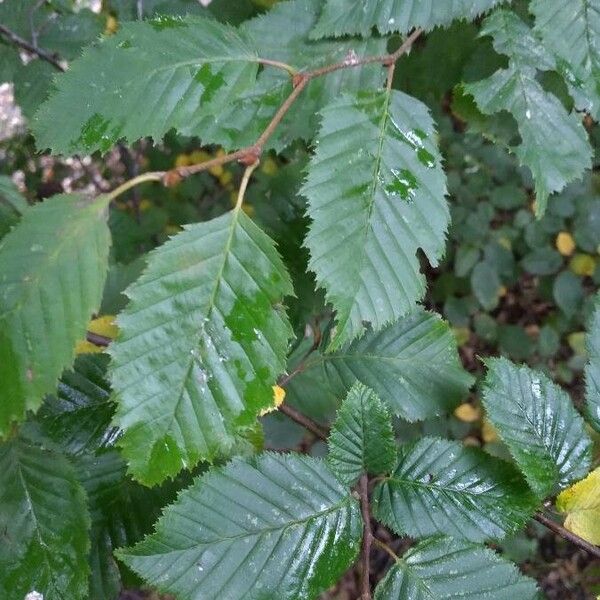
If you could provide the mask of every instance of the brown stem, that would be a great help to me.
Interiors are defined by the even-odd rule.
[[[58,70],[62,72],[66,71],[66,69],[61,63],[57,57],[49,52],[36,46],[20,36],[8,28],[1,24],[0,25],[0,34],[4,36],[9,41],[19,47],[37,56],[41,59],[51,64]]]
[[[321,440],[326,441],[327,439],[327,433],[320,425],[291,406],[286,404],[279,405],[279,410],[284,414],[294,421],[299,424],[312,433]]]
[[[548,518],[543,513],[539,512],[534,515],[534,519],[555,533],[597,558],[600,558],[600,548],[588,542],[579,536],[569,531],[561,525]]]
[[[102,335],[90,331],[86,331],[86,340],[89,342],[98,346],[107,347],[112,341],[112,339]]]
[[[358,489],[360,500],[361,511],[363,520],[363,534],[361,554],[362,575],[361,576],[361,600],[372,600],[370,585],[370,552],[373,539],[370,520],[370,511],[368,491],[368,475],[364,474],[360,477]]]
[[[184,178],[237,160],[247,166],[254,164],[260,158],[265,144],[272,135],[302,91],[312,79],[317,78],[342,69],[349,68],[375,63],[379,63],[388,67],[388,86],[391,86],[391,78],[393,74],[392,65],[404,54],[409,51],[413,44],[422,33],[422,29],[416,29],[393,54],[370,56],[360,58],[352,57],[338,63],[302,73],[297,73],[288,65],[267,59],[258,60],[263,64],[282,68],[293,74],[294,89],[280,107],[270,122],[254,144],[236,151],[199,164],[176,168],[169,171],[141,175],[131,180],[110,194],[111,200],[124,191],[144,181],[159,180],[165,185],[172,185]]]

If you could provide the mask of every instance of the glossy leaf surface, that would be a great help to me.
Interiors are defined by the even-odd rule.
[[[435,128],[427,107],[416,99],[394,90],[390,92],[368,92],[343,96],[331,102],[322,112],[322,125],[316,141],[316,150],[307,170],[307,177],[301,192],[308,200],[308,214],[312,221],[305,243],[310,251],[310,267],[337,313],[336,327],[331,346],[335,348],[363,334],[368,324],[375,332],[409,312],[425,293],[425,282],[416,253],[420,248],[434,267],[443,254],[445,233],[449,222],[449,212],[446,200],[446,182],[435,140]]]
[[[388,472],[393,468],[396,457],[395,438],[389,414],[385,406],[373,391],[357,382],[352,387],[340,408],[329,438],[329,451],[328,460],[332,469],[340,480],[350,485],[354,483],[363,472],[377,475]]]
[[[22,600],[28,593],[36,591],[46,600],[83,600],[87,598],[89,534],[89,521],[84,490],[78,482],[71,466],[62,455],[33,446],[22,440],[17,439],[0,445],[0,531],[2,535],[0,546],[0,596],[5,600]]]
[[[373,495],[373,507],[375,516],[398,533],[416,537],[444,534],[473,541],[501,538],[519,529],[526,521],[536,506],[536,500],[519,474],[511,465],[493,457],[478,449],[465,447],[459,443],[435,438],[423,438],[418,442],[401,448],[397,467],[394,473],[376,486]]]
[[[541,373],[524,366],[518,367],[506,359],[489,359],[483,401],[488,418],[497,430],[535,493],[542,498],[586,474],[591,461],[591,442],[585,431],[583,421],[575,409],[568,395],[558,386]]]
[[[232,450],[238,426],[251,424],[261,410],[273,404],[273,384],[284,370],[290,327],[281,303],[284,296],[292,293],[289,277],[271,241],[241,209],[237,208],[211,221],[191,225],[150,254],[146,272],[126,291],[131,301],[118,318],[120,337],[111,347],[111,380],[118,405],[116,423],[125,431],[120,443],[133,477],[147,484],[157,483],[202,459],[211,460]]]
[[[392,567],[377,587],[374,596],[374,600],[445,600],[465,598],[492,600],[538,600],[539,596],[535,581],[520,574],[516,566],[485,547],[447,537],[438,537],[424,540],[409,550]]]
[[[235,460],[223,468],[214,469],[199,479],[166,510],[156,526],[156,532],[135,547],[117,552],[120,559],[149,583],[184,600],[190,600],[201,597],[237,599],[248,598],[278,598],[311,599],[335,582],[352,563],[358,552],[362,525],[357,501],[336,479],[323,462],[315,458],[267,453],[248,460]]]
[[[473,20],[482,13],[501,3],[504,0],[336,0],[327,0],[322,15],[313,33],[314,37],[336,36],[359,33],[365,36],[369,35],[374,26],[382,34],[393,32],[407,33],[412,29],[418,27],[428,30],[440,25],[448,25],[455,19],[464,19]]]

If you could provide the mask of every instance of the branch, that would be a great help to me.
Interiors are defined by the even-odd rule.
[[[294,408],[286,404],[283,404],[278,407],[280,411],[291,419],[312,433],[317,437],[323,441],[327,441],[327,433],[320,425]]]
[[[34,45],[0,23],[0,34],[13,44],[37,56],[41,59],[49,63],[57,69],[62,72],[66,71],[66,69],[57,57],[51,53]]]
[[[539,512],[534,515],[534,519],[555,533],[597,558],[600,558],[600,548],[588,542],[579,536],[569,531],[561,525],[548,518],[543,513]]]
[[[361,582],[361,600],[372,600],[370,588],[370,552],[373,539],[370,520],[370,510],[368,492],[368,475],[364,474],[360,477],[359,484],[359,491],[361,511],[363,520],[363,534],[361,554],[361,563],[362,567]]]
[[[247,166],[254,164],[261,156],[264,146],[308,83],[313,79],[327,75],[338,70],[357,67],[369,64],[378,63],[388,67],[388,86],[391,86],[391,76],[393,76],[393,66],[402,55],[408,52],[414,43],[422,33],[422,29],[416,29],[395,52],[385,55],[369,56],[361,58],[350,56],[340,63],[336,63],[310,71],[298,73],[290,66],[280,62],[267,59],[258,59],[261,64],[281,68],[289,72],[293,77],[293,90],[280,107],[270,122],[254,144],[233,152],[196,165],[175,168],[169,171],[146,173],[132,179],[116,189],[108,196],[112,199],[134,186],[147,181],[160,181],[168,187],[177,184],[181,179],[231,162],[238,161]]]

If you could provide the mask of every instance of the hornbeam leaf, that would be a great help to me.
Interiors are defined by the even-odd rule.
[[[600,432],[600,295],[596,300],[595,308],[590,323],[586,339],[586,343],[589,357],[588,362],[585,368],[586,402],[587,414],[591,424],[596,431]]]
[[[20,439],[15,439],[0,446],[0,596],[5,600],[22,600],[30,593],[35,591],[46,600],[87,600],[87,589],[89,540],[88,535],[89,521],[84,490],[78,482],[71,466],[62,455],[33,446]]]
[[[512,149],[520,162],[531,170],[534,179],[537,205],[536,211],[539,216],[544,213],[549,195],[562,190],[570,182],[580,178],[584,171],[591,166],[591,149],[580,117],[574,113],[569,114],[556,96],[544,90],[537,79],[537,70],[555,70],[555,60],[539,42],[527,25],[514,13],[500,9],[485,20],[481,35],[492,35],[495,50],[509,57],[508,67],[497,71],[487,79],[464,86],[465,90],[474,97],[479,109],[486,115],[508,110],[516,120],[522,143]]]
[[[381,33],[401,32],[406,33],[416,27],[428,30],[441,25],[449,25],[454,19],[465,19],[472,20],[506,0],[334,0],[327,0],[318,23],[312,33],[312,37],[317,38],[350,34],[358,34],[369,36],[374,26]]]
[[[398,465],[394,473],[376,486],[373,495],[374,515],[398,533],[416,537],[444,534],[476,542],[500,538],[519,529],[536,507],[537,501],[518,472],[511,465],[493,457],[478,449],[463,446],[457,442],[432,438],[424,438],[413,444],[400,448]]]
[[[118,597],[123,586],[118,564],[113,555],[116,548],[137,543],[148,533],[152,531],[152,526],[160,515],[161,509],[175,499],[178,486],[169,481],[162,486],[149,489],[131,480],[126,474],[126,463],[115,450],[93,455],[81,455],[76,458],[77,475],[88,495],[92,523],[90,532],[91,546],[89,557],[90,571],[89,600],[112,600]]]
[[[309,34],[317,20],[321,7],[321,0],[294,0],[275,4],[269,11],[243,24],[241,28],[244,34],[251,38],[259,56],[287,63],[299,71],[305,71],[329,64],[342,62],[350,57],[359,57],[385,54],[387,42],[385,38],[310,41]],[[280,69],[265,68],[258,76],[256,85],[251,91],[236,98],[213,119],[205,119],[199,132],[203,139],[218,143],[228,148],[240,147],[253,144],[265,128],[279,106],[293,89],[289,74]],[[318,112],[330,101],[342,93],[381,87],[385,77],[385,71],[380,64],[372,64],[356,69],[342,69],[310,81],[301,98],[287,114],[281,124],[267,143],[267,147],[273,147],[280,150],[297,138],[311,140],[318,127]]]
[[[531,487],[538,496],[542,498],[587,474],[591,460],[591,442],[585,431],[583,420],[576,411],[567,393],[541,373],[524,366],[520,367],[503,358],[487,360],[488,372],[485,382],[483,403],[488,417],[509,449],[517,464],[526,477]]]
[[[131,142],[149,135],[158,141],[172,128],[189,133],[205,116],[219,114],[230,97],[236,97],[254,85],[258,66],[258,58],[248,41],[232,28],[212,20],[195,17],[182,18],[159,16],[145,22],[123,23],[118,34],[103,39],[101,43],[86,50],[81,58],[74,61],[68,71],[57,79],[57,90],[40,109],[33,126],[39,148],[51,148],[54,153],[88,153],[98,150],[105,152],[121,138]]]
[[[435,140],[435,128],[426,106],[416,99],[396,90],[385,92],[363,92],[356,95],[345,95],[331,102],[322,112],[322,126],[316,142],[316,150],[308,169],[306,181],[301,192],[308,198],[308,214],[312,221],[306,241],[311,254],[309,265],[337,313],[337,324],[331,347],[336,348],[364,333],[366,324],[376,331],[409,312],[425,293],[425,282],[416,253],[420,248],[434,267],[444,252],[445,235],[449,221],[449,212],[446,200],[446,182]]]
[[[110,346],[112,383],[118,407],[115,421],[125,431],[120,441],[132,475],[143,483],[154,484],[186,467],[231,451],[238,426],[250,425],[263,408],[273,404],[273,384],[285,368],[285,360],[291,329],[281,305],[283,297],[292,293],[290,278],[269,237],[260,230],[239,207],[211,221],[187,226],[185,230],[151,253],[146,271],[127,291],[131,302],[118,318],[120,337]]]
[[[396,457],[394,432],[388,411],[373,391],[357,382],[351,389],[339,410],[328,441],[329,449],[328,463],[339,479],[349,485],[353,484],[363,472],[377,475],[389,472],[393,468]]]
[[[541,36],[545,44],[557,58],[557,69],[564,77],[579,109],[588,111],[597,117],[600,113],[600,0],[571,0],[567,2],[560,0],[534,0],[529,7],[536,17],[535,29]]]
[[[70,455],[78,455],[112,447],[118,436],[118,429],[111,425],[115,405],[109,400],[110,388],[104,377],[109,358],[104,354],[84,354],[77,357],[72,369],[64,372],[59,382],[56,394],[47,396],[36,416],[35,422],[46,436],[59,445],[64,452]]]
[[[473,381],[472,377],[463,370],[458,356],[455,337],[449,327],[438,315],[419,309],[379,332],[368,332],[360,339],[333,353],[321,354],[316,353],[306,362],[305,375],[313,378],[318,372],[319,379],[332,388],[338,398],[347,392],[357,380],[373,390],[392,412],[409,421],[421,420],[451,412],[466,395]],[[290,393],[295,399],[301,398],[303,391],[303,372],[290,382]]]
[[[106,222],[107,200],[103,197],[91,202],[76,194],[55,196],[27,210],[18,225],[0,241],[0,378],[3,388],[3,399],[0,405],[0,437],[7,434],[11,423],[24,419],[25,411],[38,409],[44,395],[53,391],[62,372],[73,361],[76,342],[85,337],[87,323],[100,304],[108,263],[110,236]]]
[[[117,556],[151,585],[182,600],[202,598],[292,598],[296,600],[312,599],[335,582],[352,563],[358,553],[362,525],[357,501],[337,480],[322,461],[309,457],[267,453],[247,460],[238,459],[201,477],[187,490],[181,493],[176,503],[166,509],[156,526],[156,532],[134,547],[118,551]]]
[[[522,600],[536,600],[540,599],[535,580],[521,575],[516,566],[485,547],[448,537],[436,537],[424,540],[412,548],[396,561],[384,578],[377,586],[374,596],[374,600],[444,600],[459,599],[467,597],[490,600],[508,600],[513,597]]]

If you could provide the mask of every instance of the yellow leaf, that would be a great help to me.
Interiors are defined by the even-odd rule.
[[[261,164],[261,169],[266,175],[273,176],[277,172],[278,168],[277,164],[271,157],[267,157]]]
[[[568,343],[572,350],[579,356],[587,356],[586,341],[586,336],[585,332],[574,332],[568,335]]]
[[[499,441],[499,437],[497,431],[490,422],[486,419],[483,420],[481,434],[483,439],[487,443],[491,443]]]
[[[481,416],[481,412],[479,408],[469,403],[463,403],[457,407],[454,411],[454,416],[460,420],[467,423],[471,423],[475,422],[479,420]]]
[[[119,26],[118,21],[114,16],[110,15],[109,15],[106,20],[105,28],[104,32],[106,35],[110,35],[115,33],[118,29]]]
[[[259,414],[262,416],[275,410],[283,403],[286,394],[285,389],[277,385],[272,386],[273,392],[273,399],[274,403],[273,405],[262,410]]]
[[[115,339],[118,334],[118,327],[116,324],[114,315],[104,315],[104,316],[91,320],[87,328],[89,332],[111,339]],[[89,353],[99,353],[104,351],[104,347],[96,345],[86,340],[82,340],[77,343],[75,348],[76,354]]]
[[[192,152],[189,156],[189,164],[199,164],[207,161],[211,159],[211,155],[207,152],[202,150],[197,150]]]
[[[591,543],[600,545],[600,468],[596,468],[585,478],[559,494],[556,501],[556,508],[567,515],[564,524],[567,529]]]
[[[191,164],[189,155],[184,154],[180,154],[176,157],[174,165],[176,168],[181,167],[189,166]]]
[[[508,250],[512,250],[512,243],[510,239],[506,237],[501,237],[499,238],[498,239],[498,243],[503,247]]]
[[[576,245],[574,240],[572,236],[567,232],[562,231],[557,235],[555,244],[557,249],[561,255],[566,256],[572,255],[575,249]]]
[[[76,355],[85,354],[100,353],[104,351],[104,348],[96,345],[86,340],[82,340],[76,343],[75,351]]]
[[[501,285],[498,291],[498,297],[503,298],[501,297],[505,297],[508,291],[506,287],[507,286]]]
[[[576,254],[571,260],[569,266],[572,272],[580,276],[593,276],[596,266],[595,259],[591,255],[583,254]]]

